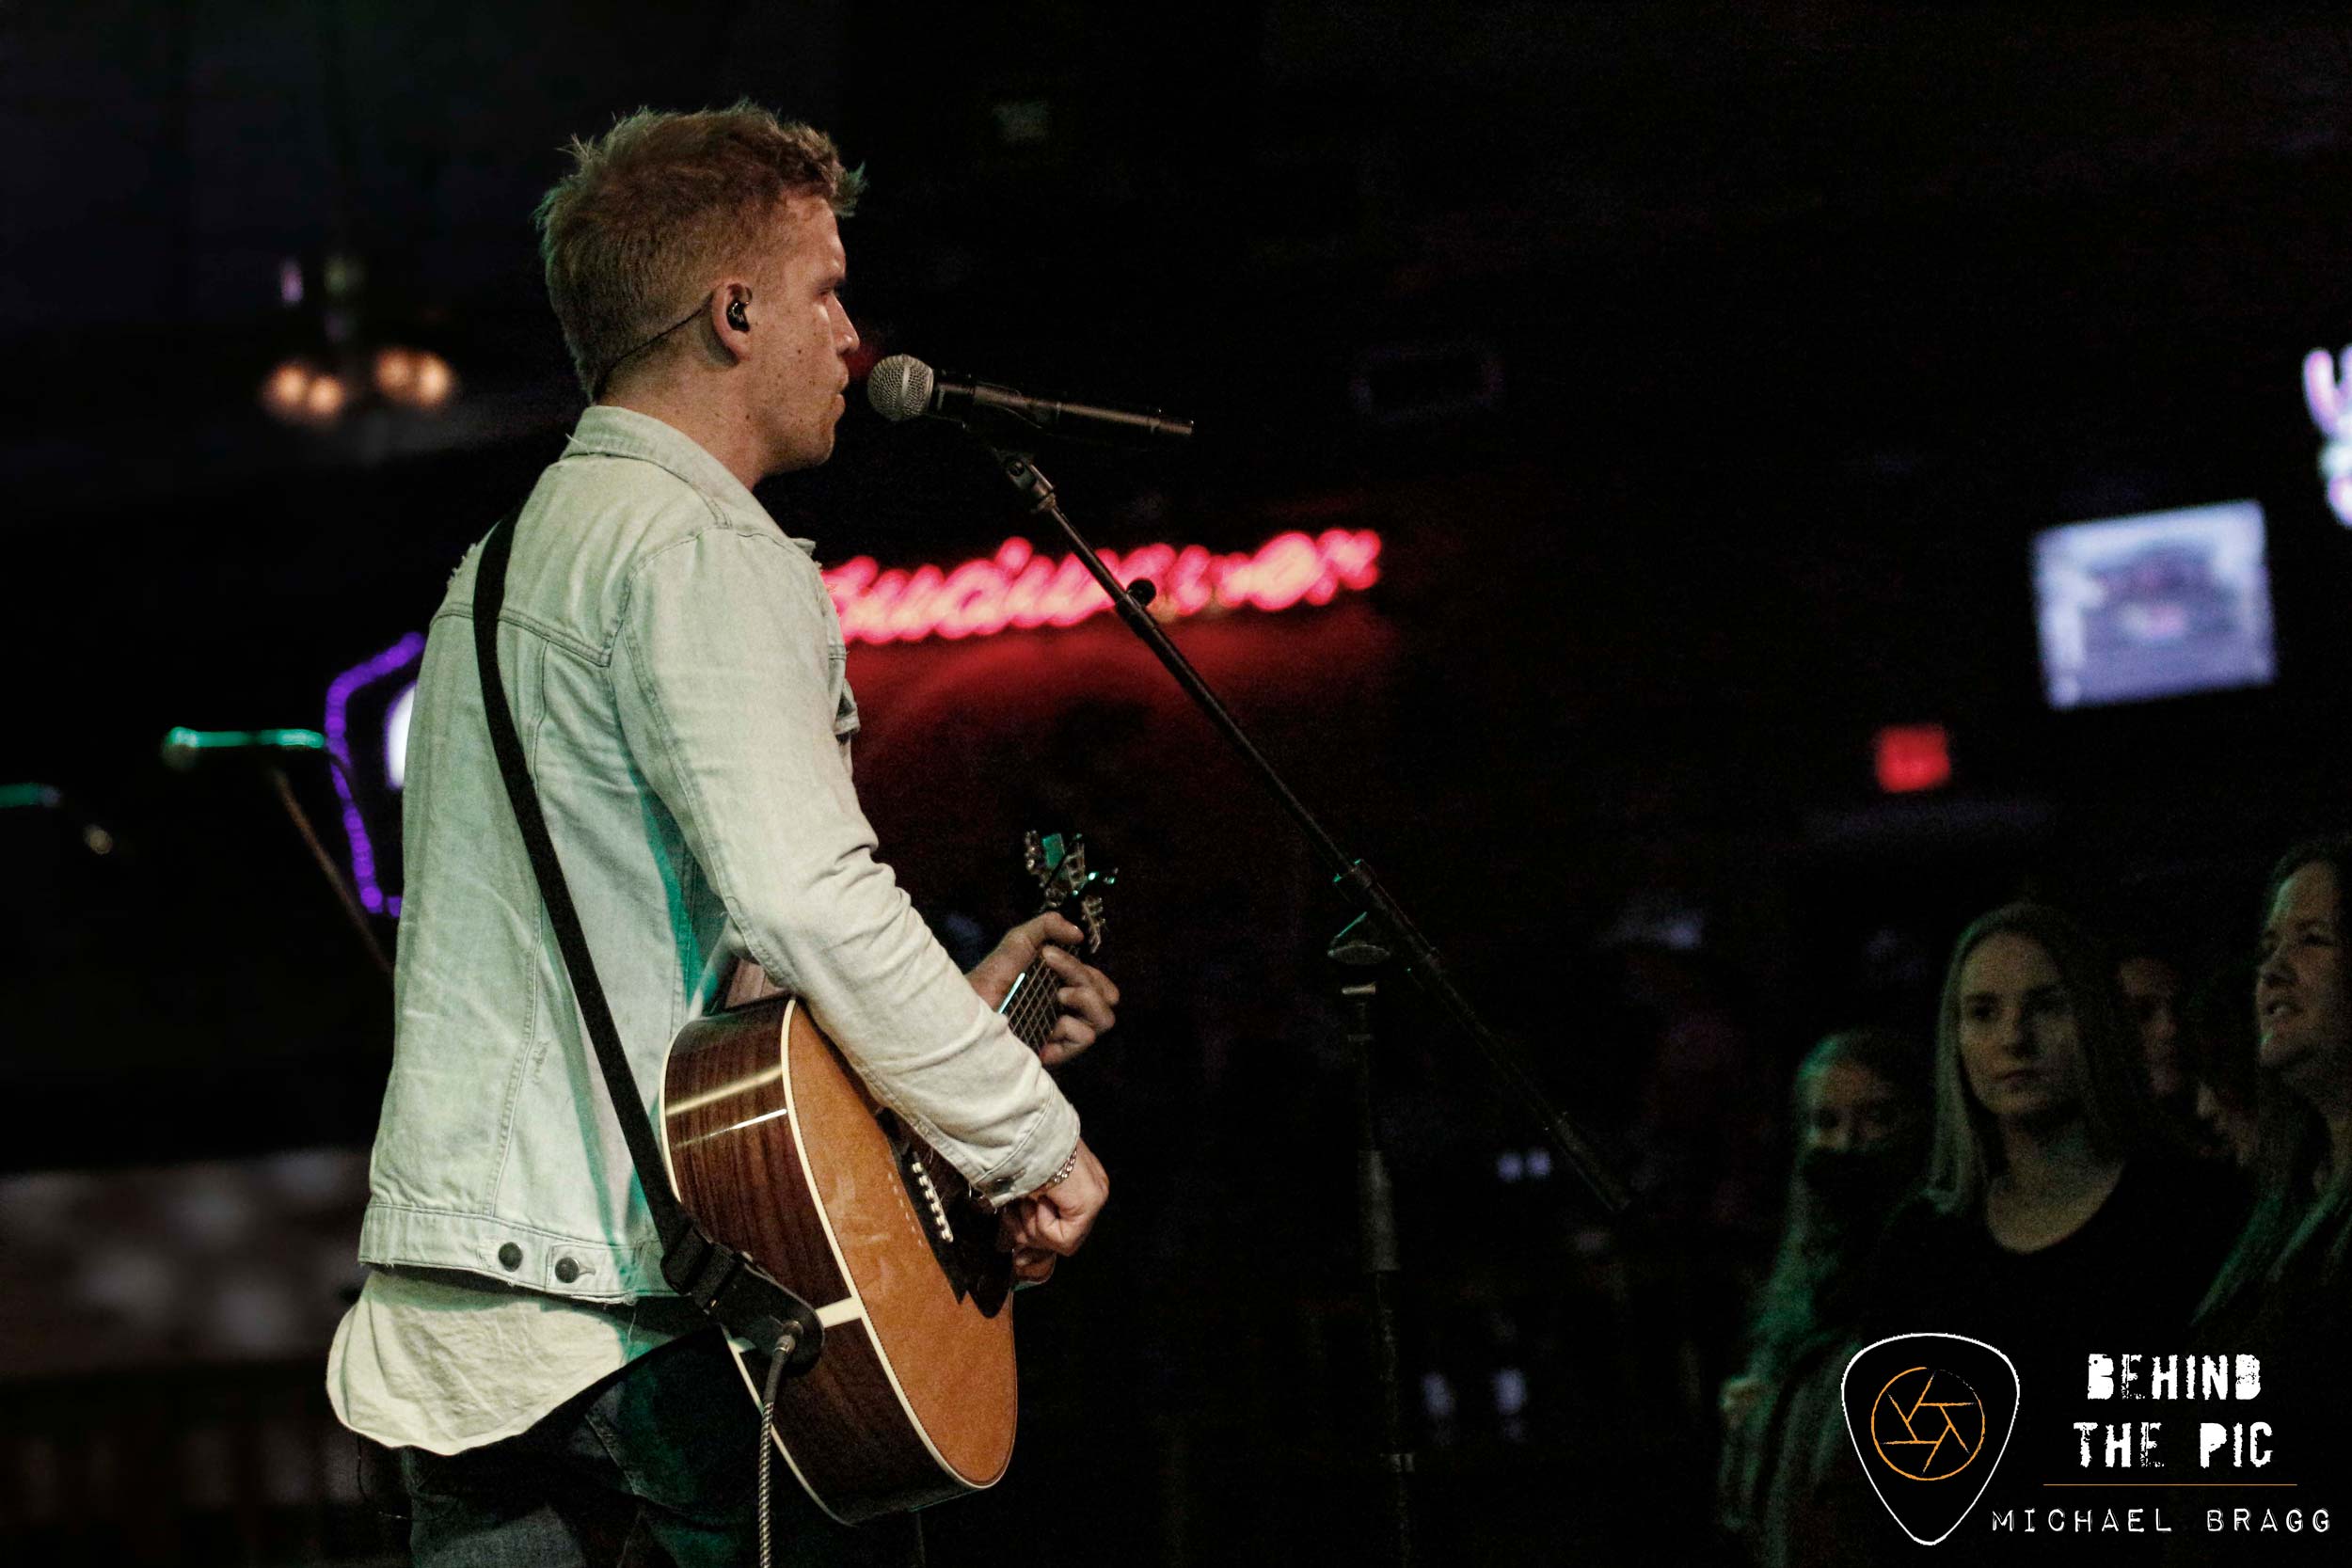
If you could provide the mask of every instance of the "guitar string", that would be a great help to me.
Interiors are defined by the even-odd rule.
[[[1046,989],[1042,982],[1051,974],[1040,958],[1025,971],[1009,1022],[1017,1037],[1034,1048],[1041,1041],[1041,1025],[1046,1024],[1052,1016],[1048,1004],[1040,999]]]
[[[1041,1047],[1052,1029],[1060,1010],[1056,993],[1059,977],[1048,967],[1041,957],[1035,963],[1036,978],[1027,989],[1034,1016],[1029,1026],[1030,1034],[1025,1036],[1035,1047]]]
[[[1030,966],[1023,971],[1014,990],[1014,1005],[1006,1019],[1024,1042],[1028,1041],[1028,1032],[1038,1025],[1038,961],[1030,958]]]

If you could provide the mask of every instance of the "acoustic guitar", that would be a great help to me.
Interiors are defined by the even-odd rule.
[[[815,1307],[825,1331],[822,1353],[809,1371],[779,1384],[772,1437],[785,1463],[818,1506],[844,1524],[918,1508],[993,1485],[1009,1465],[1018,1413],[1009,1256],[996,1249],[997,1219],[951,1164],[879,1101],[798,1000],[782,992],[755,964],[742,963],[721,994],[722,1008],[686,1025],[669,1047],[657,1118],[672,1186],[683,1209]],[[1084,930],[1089,954],[1103,939],[1102,892],[1114,877],[1088,871],[1084,840],[1029,833],[1025,843],[1026,867],[1039,883],[1045,911],[1064,910]],[[1043,1043],[1057,1018],[1057,977],[1040,958],[1018,977],[999,1009],[1019,1038],[1035,1049]],[[750,1397],[757,1402],[767,1368],[759,1349],[732,1343]]]

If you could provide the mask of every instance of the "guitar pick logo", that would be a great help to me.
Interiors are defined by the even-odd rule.
[[[1935,1544],[1953,1533],[1983,1495],[2006,1449],[2019,1404],[2019,1385],[2014,1366],[2001,1351],[1979,1340],[1950,1334],[1920,1333],[1892,1337],[1866,1347],[1849,1361],[1842,1385],[1844,1414],[1859,1460],[1877,1495],[1904,1531],[1921,1544]]]

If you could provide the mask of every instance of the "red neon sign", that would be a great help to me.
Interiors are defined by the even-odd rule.
[[[1045,557],[1018,538],[1006,541],[993,555],[944,569],[934,565],[884,571],[871,557],[856,557],[824,573],[847,641],[872,643],[987,636],[1009,629],[1071,626],[1109,609],[1110,599],[1075,556]],[[1329,530],[1317,535],[1284,531],[1250,553],[1220,554],[1198,546],[1148,545],[1127,552],[1100,551],[1104,563],[1122,584],[1150,578],[1160,590],[1151,608],[1161,620],[1246,607],[1268,610],[1327,603],[1342,590],[1364,590],[1377,581],[1381,539],[1370,531]]]

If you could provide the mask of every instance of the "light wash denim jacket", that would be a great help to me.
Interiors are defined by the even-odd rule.
[[[745,952],[805,1004],[877,1093],[997,1203],[1049,1180],[1077,1142],[1078,1117],[1039,1063],[973,990],[882,864],[851,784],[848,744],[858,724],[836,614],[806,542],[787,538],[740,482],[688,436],[647,416],[602,405],[590,408],[521,511],[499,635],[501,669],[556,847],[641,1091],[652,1101],[670,1038],[707,1003],[726,956]],[[595,1064],[485,727],[472,633],[476,548],[457,570],[431,626],[412,720],[405,796],[405,887],[398,949],[394,1060],[375,1146],[359,1256],[371,1264],[466,1270],[542,1292],[599,1301],[667,1293],[650,1219]]]

